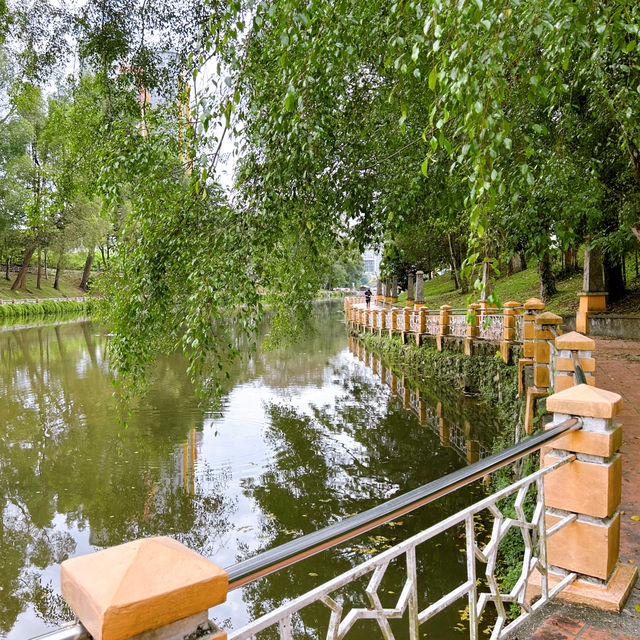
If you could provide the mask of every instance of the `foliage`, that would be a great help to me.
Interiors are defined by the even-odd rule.
[[[95,302],[90,299],[83,301],[76,301],[72,300],[66,301],[44,300],[37,303],[26,303],[0,304],[0,320],[5,319],[23,319],[33,317],[40,317],[50,315],[56,315],[74,313],[91,314],[95,307]]]

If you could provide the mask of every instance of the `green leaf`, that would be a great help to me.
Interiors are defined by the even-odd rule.
[[[429,162],[428,158],[425,158],[425,159],[421,165],[421,170],[424,176],[427,177],[428,166],[428,162]]]
[[[436,84],[437,80],[437,66],[438,65],[434,66],[429,75],[428,81],[428,85],[430,90],[435,91]]]

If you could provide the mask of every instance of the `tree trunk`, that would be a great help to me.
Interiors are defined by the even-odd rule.
[[[6,280],[10,280],[10,269],[11,259],[9,255],[8,254],[7,258],[5,270],[5,278]]]
[[[105,247],[102,245],[99,246],[102,258],[104,269],[108,269],[108,261],[105,254]]]
[[[44,251],[44,277],[47,281],[48,279],[48,251],[46,248]]]
[[[53,288],[59,291],[59,285],[60,275],[62,268],[63,256],[65,255],[61,249],[58,259],[56,267],[56,273]]]
[[[93,248],[88,252],[85,264],[82,279],[80,284],[80,288],[86,291],[88,290],[88,282],[91,272],[91,267],[93,262],[95,250]]]
[[[609,254],[605,254],[603,258],[604,278],[605,288],[608,293],[608,301],[614,302],[620,299],[624,296],[625,291],[623,274],[621,262],[614,259]]]
[[[41,251],[40,247],[38,247],[37,258],[37,276],[36,287],[39,291],[41,288],[42,263],[41,258]]]
[[[15,291],[19,289],[25,287],[26,275],[27,270],[31,259],[36,247],[26,248],[22,264],[15,281],[11,287],[11,291]]]
[[[540,284],[540,297],[544,302],[548,302],[550,299],[557,291],[555,279],[552,268],[550,252],[547,251],[542,259],[538,262],[538,272]]]
[[[455,284],[456,289],[460,289],[460,280],[458,276],[458,273],[456,261],[452,243],[451,234],[447,234],[448,242],[450,253],[450,258],[451,270],[452,274]]]

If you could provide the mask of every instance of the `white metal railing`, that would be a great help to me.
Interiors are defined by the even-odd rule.
[[[387,310],[385,316],[386,314],[386,328],[388,329],[392,329],[393,327],[393,321],[394,313],[398,313],[393,311],[395,310]]]
[[[420,329],[419,311],[414,311],[410,313],[410,332],[419,333]]]
[[[52,298],[16,299],[0,299],[0,304],[9,304],[40,303],[49,301],[56,302],[81,301],[86,301],[90,298],[86,297],[56,297]]]
[[[440,314],[428,314],[426,320],[426,333],[430,335],[438,335],[440,326]]]
[[[482,339],[496,341],[502,341],[504,334],[504,315],[493,314],[489,315],[484,315],[478,318],[479,326],[478,337]]]
[[[519,315],[515,317],[515,341],[522,343],[524,340],[524,315]]]
[[[466,337],[466,315],[458,314],[449,316],[449,334],[453,336],[462,337]]]
[[[553,589],[549,589],[546,538],[576,520],[575,513],[565,517],[547,532],[544,514],[544,476],[574,459],[574,455],[568,455],[398,544],[301,596],[292,600],[228,635],[229,640],[245,640],[274,625],[278,625],[280,640],[291,640],[301,625],[295,615],[314,602],[327,606],[328,624],[326,640],[341,640],[358,621],[368,619],[376,620],[384,640],[395,638],[388,621],[403,617],[408,611],[409,638],[418,640],[420,626],[450,605],[462,598],[467,598],[469,631],[471,640],[479,640],[481,632],[479,622],[488,604],[493,603],[497,617],[490,636],[492,640],[502,639],[577,577],[574,573],[567,574]],[[458,525],[464,525],[466,565],[467,579],[450,592],[420,610],[416,550],[420,545]],[[512,528],[519,528],[524,541],[525,550],[520,576],[510,592],[502,593],[495,574],[495,569],[500,543]],[[395,605],[387,608],[382,605],[378,591],[390,563],[403,557],[406,567],[406,580]],[[370,606],[349,608],[338,592],[341,588],[366,575],[371,575],[365,591]],[[482,546],[476,540],[475,516],[488,511],[487,517],[493,516],[492,532],[488,542]],[[532,606],[525,598],[527,581],[535,569],[541,574],[541,598]],[[514,517],[506,517],[498,503],[515,494]],[[530,519],[525,512],[525,501],[531,490],[535,493],[535,508]],[[508,624],[507,604],[516,603],[523,612]],[[485,592],[477,571],[477,563],[484,564]]]

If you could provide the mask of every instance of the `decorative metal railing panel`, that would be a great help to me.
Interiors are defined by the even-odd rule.
[[[515,317],[515,341],[522,343],[524,340],[524,315],[519,315]]]
[[[419,314],[416,310],[410,314],[410,331],[414,333],[418,333],[420,328],[419,324]]]
[[[478,317],[479,327],[478,337],[482,339],[496,341],[502,341],[504,334],[504,315],[500,314],[492,314]]]
[[[327,607],[328,621],[327,640],[341,640],[359,620],[372,619],[376,621],[385,640],[394,640],[394,635],[388,621],[402,617],[408,612],[409,637],[418,640],[420,626],[454,602],[466,596],[468,603],[468,622],[471,640],[480,638],[479,621],[489,603],[493,603],[497,617],[490,636],[492,640],[503,638],[576,578],[573,573],[564,577],[553,589],[549,590],[544,509],[544,476],[576,458],[568,455],[559,460],[366,561],[303,595],[281,606],[228,635],[229,640],[245,640],[272,626],[278,625],[281,640],[293,640],[298,629],[297,614],[312,603],[321,603]],[[466,580],[446,595],[420,610],[416,550],[420,545],[458,525],[464,525],[464,552],[466,556]],[[520,529],[525,548],[521,574],[510,592],[502,593],[495,574],[495,569],[500,543],[512,528]],[[383,607],[378,591],[390,562],[403,557],[406,567],[406,580],[394,607]],[[348,612],[338,592],[343,587],[366,575],[371,575],[365,590],[369,607],[352,607]],[[486,510],[493,516],[492,534],[485,545],[477,543],[475,517]],[[533,606],[526,601],[525,594],[528,579],[536,569],[541,575],[541,597]],[[500,501],[515,494],[515,517],[506,517],[499,507]],[[524,503],[530,491],[535,492],[536,504],[530,520],[525,512]],[[507,606],[515,602],[523,612],[508,624]],[[482,585],[477,574],[477,562],[486,564],[484,575],[487,590],[481,593]],[[549,536],[575,520],[575,513],[555,524]]]
[[[430,335],[438,335],[439,333],[440,322],[440,318],[439,314],[429,314],[426,319],[426,333]]]
[[[394,313],[396,313],[392,310],[388,310],[386,313],[386,328],[388,329],[392,329],[393,327],[393,321]]]
[[[466,315],[457,314],[455,315],[451,315],[449,319],[449,334],[453,336],[462,337],[466,337]]]

